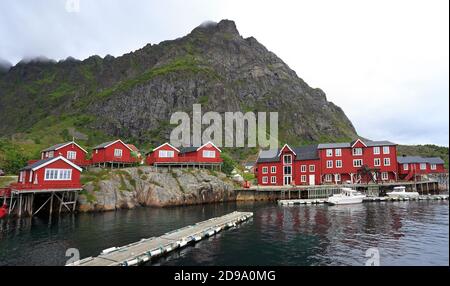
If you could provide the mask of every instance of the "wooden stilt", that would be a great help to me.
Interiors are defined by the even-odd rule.
[[[66,192],[63,192],[60,203],[59,210],[59,214],[61,213],[63,204],[64,204],[64,200]]]
[[[49,214],[50,218],[52,216],[53,206],[53,200],[54,192],[51,193],[50,204],[50,209]]]
[[[19,211],[18,216],[21,217],[22,213],[22,196],[23,195],[19,194]]]

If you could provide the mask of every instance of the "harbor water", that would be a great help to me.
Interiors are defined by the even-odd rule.
[[[122,210],[113,212],[55,216],[50,220],[46,217],[0,220],[0,265],[64,265],[73,254],[78,252],[81,258],[98,255],[103,249],[115,246],[120,246],[146,238],[159,235],[178,228],[237,210],[254,212],[253,218],[239,226],[222,232],[214,236],[160,258],[147,265],[364,265],[376,253],[380,265],[449,265],[449,201],[410,201],[406,202],[377,202],[343,206],[314,205],[280,206],[274,203],[227,203],[165,208],[140,208],[133,210]]]

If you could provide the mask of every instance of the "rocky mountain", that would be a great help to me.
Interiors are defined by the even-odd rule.
[[[85,145],[92,145],[104,139],[119,136],[138,144],[158,144],[168,139],[170,133],[169,118],[174,111],[191,111],[193,103],[201,103],[203,112],[211,110],[220,112],[231,111],[278,111],[281,141],[296,144],[321,141],[346,140],[357,136],[353,126],[340,107],[328,101],[323,90],[309,86],[285,63],[273,53],[269,51],[253,37],[243,38],[239,33],[233,21],[223,20],[216,24],[201,25],[184,37],[153,45],[149,44],[141,49],[116,58],[111,56],[102,57],[94,56],[82,61],[71,58],[58,62],[44,59],[24,60],[0,75],[0,137],[14,137],[17,142],[38,145],[59,139],[75,137],[86,141]],[[47,140],[49,133],[52,137]]]

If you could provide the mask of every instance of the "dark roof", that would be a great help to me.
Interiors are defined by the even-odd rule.
[[[430,157],[410,156],[400,156],[398,157],[397,158],[397,162],[401,164],[418,163],[441,164],[444,164],[444,162],[441,158],[437,157]]]
[[[118,140],[114,140],[114,141],[105,142],[101,144],[94,147],[93,149],[100,149],[104,148],[109,145],[117,141]]]
[[[383,140],[385,141],[364,141],[364,142],[368,147],[383,146],[394,146],[398,144],[389,141]]]
[[[184,147],[180,148],[180,152],[181,154],[185,153],[194,152],[200,147],[196,147],[192,146],[190,147]]]
[[[297,147],[291,149],[295,152],[296,156],[295,160],[315,160],[319,159],[318,153],[317,150],[318,145],[309,145],[307,146]],[[281,150],[279,147],[278,149],[262,150],[257,160],[257,163],[272,162],[278,162],[281,158],[277,156]]]
[[[69,144],[73,142],[66,142],[64,143],[60,143],[52,146],[46,149],[42,150],[42,152],[53,151],[54,151],[60,148],[61,147]]]
[[[349,148],[358,140],[355,140],[351,142],[337,143],[322,143],[318,145],[318,149],[338,148]],[[367,147],[384,146],[393,146],[398,144],[396,144],[386,140],[382,141],[376,141],[364,140],[360,139]]]
[[[28,170],[33,169],[40,166],[41,165],[45,163],[54,159],[56,158],[54,157],[50,158],[48,158],[40,160],[28,165],[21,169],[22,170]]]

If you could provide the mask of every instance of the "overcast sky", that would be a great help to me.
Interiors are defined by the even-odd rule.
[[[80,0],[78,6],[75,0],[0,0],[0,58],[14,64],[23,58],[42,56],[58,60],[71,56],[82,60],[94,54],[119,56],[142,47],[148,43],[154,43],[183,36],[204,21],[234,20],[243,37],[253,36],[287,63],[302,78],[313,87],[319,87],[325,91],[328,99],[342,108],[353,123],[360,135],[372,139],[389,140],[402,144],[418,144],[431,143],[449,146],[449,0],[397,1],[334,1],[315,1],[209,0],[166,0],[162,1]]]

